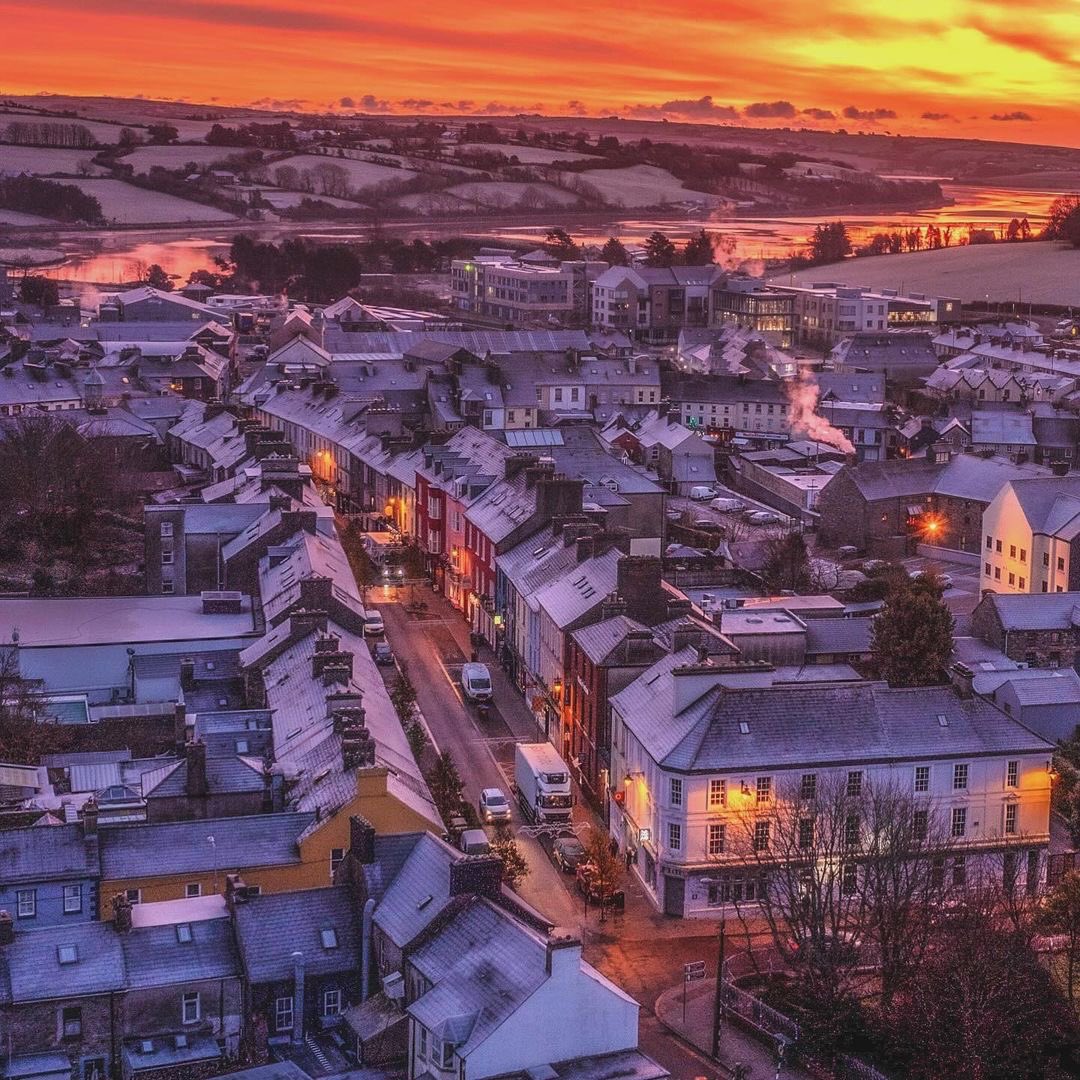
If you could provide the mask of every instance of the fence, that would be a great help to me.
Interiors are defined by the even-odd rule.
[[[722,984],[722,1003],[725,1014],[736,1017],[775,1045],[782,1041],[797,1046],[800,1034],[800,1027],[797,1021],[762,1001],[752,993],[736,985],[735,962],[746,958],[735,956],[725,962]],[[890,1080],[885,1075],[865,1062],[847,1055],[839,1055],[831,1069],[822,1062],[815,1061],[822,1071],[838,1080]],[[758,974],[773,974],[780,970],[771,956],[763,968],[757,960],[752,963],[752,970]]]

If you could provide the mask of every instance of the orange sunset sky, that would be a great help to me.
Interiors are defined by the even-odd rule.
[[[376,4],[359,0],[179,0],[158,4],[141,0],[0,0],[0,92],[135,96],[323,111],[576,113],[928,134],[1080,145],[1080,0],[908,0],[887,5],[876,0],[724,0],[708,3],[691,0],[543,0],[539,4],[481,0],[458,4],[411,0]]]

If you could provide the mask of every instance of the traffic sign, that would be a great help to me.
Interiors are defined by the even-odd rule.
[[[684,982],[691,982],[700,980],[706,978],[706,965],[705,961],[698,961],[688,963],[684,965]]]

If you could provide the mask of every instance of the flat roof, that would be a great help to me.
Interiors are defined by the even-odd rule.
[[[186,596],[155,596],[31,598],[0,598],[0,640],[9,641],[16,629],[21,647],[121,644],[227,638],[252,634],[255,628],[250,596],[243,596],[241,614],[203,614],[200,594]]]

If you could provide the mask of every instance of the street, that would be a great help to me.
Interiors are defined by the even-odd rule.
[[[571,876],[558,871],[547,852],[550,839],[534,836],[513,802],[515,834],[530,871],[518,891],[523,900],[559,926],[571,928],[581,935],[586,959],[641,1004],[640,1046],[680,1080],[699,1077],[720,1080],[730,1074],[666,1028],[653,1012],[658,996],[680,982],[684,963],[704,960],[711,977],[715,974],[717,924],[707,921],[669,919],[655,910],[635,876],[624,878],[625,909],[602,922],[594,905],[587,912]],[[407,669],[416,690],[418,704],[438,750],[451,752],[463,781],[465,797],[475,805],[483,787],[500,787],[510,799],[515,742],[542,739],[531,710],[486,648],[479,649],[479,659],[489,667],[495,702],[484,720],[463,700],[459,682],[460,669],[472,652],[467,624],[459,612],[426,585],[397,589],[369,588],[366,605],[379,608],[397,661]],[[749,1036],[733,1027],[725,1033],[724,1061],[764,1062],[769,1055]],[[574,809],[574,826],[579,833],[600,821],[579,797]],[[771,1070],[753,1069],[754,1080],[764,1080]]]

